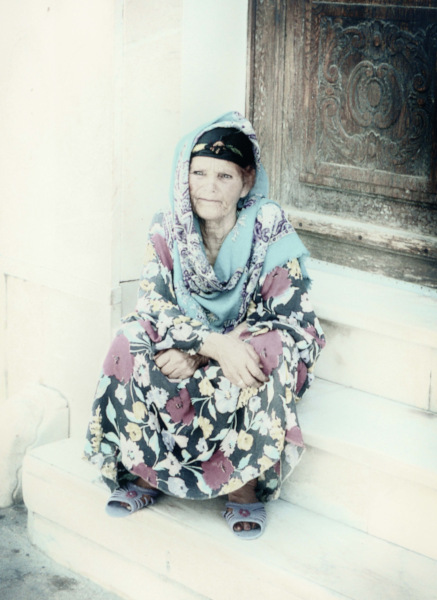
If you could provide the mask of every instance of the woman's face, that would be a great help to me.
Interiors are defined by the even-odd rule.
[[[195,214],[206,221],[227,222],[235,219],[237,204],[240,198],[246,196],[252,187],[253,177],[246,175],[242,169],[235,163],[210,157],[198,156],[191,159],[189,178],[189,188],[192,207]]]

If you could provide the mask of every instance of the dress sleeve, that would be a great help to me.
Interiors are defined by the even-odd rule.
[[[157,215],[151,225],[139,287],[138,297],[135,311],[124,318],[123,322],[139,321],[145,330],[151,341],[152,354],[164,349],[176,348],[193,355],[197,353],[207,337],[211,332],[210,328],[202,323],[183,314],[177,304],[173,284],[173,262],[171,253],[166,241],[162,223],[163,217],[162,213]]]
[[[290,335],[298,349],[300,358],[297,391],[300,397],[308,387],[313,379],[312,372],[320,352],[325,345],[325,337],[319,321],[312,307],[297,258],[280,267],[276,267],[266,275],[261,278],[253,300],[250,304],[246,319],[249,332],[255,335],[264,331],[274,329],[283,330]]]

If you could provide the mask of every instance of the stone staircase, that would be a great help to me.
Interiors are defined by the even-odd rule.
[[[192,502],[165,497],[154,507],[123,519],[110,519],[103,510],[108,493],[92,466],[81,460],[83,440],[67,439],[32,450],[26,457],[23,469],[24,497],[29,510],[29,529],[32,540],[53,558],[127,599],[172,597],[178,600],[201,598],[220,600],[275,598],[290,600],[437,600],[437,330],[437,295],[431,291],[313,261],[310,268],[315,281],[311,296],[327,330],[328,345],[319,363],[318,378],[298,408],[307,451],[291,478],[285,483],[281,500],[267,505],[268,525],[265,536],[248,544],[232,536],[220,514],[224,501]]]

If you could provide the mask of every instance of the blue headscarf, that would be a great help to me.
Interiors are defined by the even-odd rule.
[[[268,178],[260,160],[259,146],[251,123],[237,112],[230,112],[196,130],[183,138],[176,149],[170,195],[171,210],[166,217],[166,235],[169,246],[172,250],[174,265],[174,285],[178,305],[185,314],[206,324],[216,331],[225,332],[232,329],[243,320],[261,277],[271,271],[274,267],[283,265],[293,258],[299,258],[304,279],[309,282],[303,259],[309,254],[279,205],[268,198]],[[237,208],[237,222],[223,242],[214,266],[210,265],[206,256],[198,219],[192,210],[189,189],[189,168],[191,152],[200,136],[207,131],[218,127],[237,128],[248,136],[253,145],[256,167],[256,179],[253,187],[245,198],[240,199]]]

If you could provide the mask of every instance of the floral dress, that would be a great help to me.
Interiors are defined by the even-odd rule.
[[[258,478],[257,496],[263,502],[279,497],[281,484],[297,464],[304,448],[296,412],[296,401],[311,383],[314,364],[324,343],[323,331],[311,305],[297,259],[292,260],[261,277],[244,319],[249,327],[241,339],[253,346],[259,355],[263,369],[269,380],[259,388],[240,389],[227,379],[216,361],[210,360],[189,378],[179,381],[168,379],[155,364],[153,357],[161,350],[175,348],[192,355],[198,352],[211,330],[207,325],[183,314],[178,306],[173,286],[172,257],[166,242],[161,218],[157,218],[151,228],[136,311],[126,317],[109,350],[98,385],[87,434],[86,457],[99,467],[104,480],[112,490],[139,476],[166,494],[189,499],[206,499],[230,493],[254,478]]]

